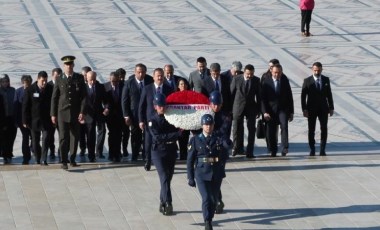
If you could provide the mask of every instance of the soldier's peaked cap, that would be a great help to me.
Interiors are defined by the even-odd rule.
[[[61,62],[62,60],[64,64],[65,62],[65,64],[74,62],[75,58],[76,60],[75,56],[67,55],[68,56],[64,56],[61,58]]]

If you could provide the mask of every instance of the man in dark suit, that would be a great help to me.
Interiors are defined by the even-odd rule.
[[[328,115],[332,116],[334,113],[334,105],[329,78],[321,74],[322,72],[322,64],[319,62],[315,62],[312,67],[313,75],[305,79],[303,83],[301,97],[301,104],[303,112],[303,116],[308,118],[308,139],[310,150],[310,156],[315,156],[315,133],[316,119],[318,118],[320,123],[321,131],[320,156],[326,156],[325,148],[326,146],[328,131],[327,133]]]
[[[130,136],[130,131],[129,126],[124,123],[123,122],[122,129],[122,147],[123,157],[128,157],[129,155],[128,148],[128,144]],[[123,90],[124,88],[125,81],[126,75],[126,71],[124,70],[126,69],[120,68],[115,71],[118,76],[119,74],[120,86]]]
[[[260,112],[260,105],[261,101],[260,94],[260,79],[254,75],[254,65],[249,64],[244,67],[244,73],[233,78],[230,88],[233,100],[233,106],[232,110],[233,116],[233,146],[232,155],[235,156],[243,151],[244,139],[244,117],[247,121],[248,135],[248,143],[246,151],[246,158],[254,158],[254,149],[256,126],[256,119]]]
[[[111,72],[109,77],[109,81],[104,84],[107,99],[108,103],[108,108],[105,110],[107,126],[109,131],[108,139],[109,149],[109,155],[108,160],[115,162],[121,162],[121,150],[122,132],[123,118],[121,105],[121,101],[122,89],[120,83],[119,76],[115,72]]]
[[[292,93],[288,78],[282,73],[282,66],[276,63],[271,69],[271,77],[267,77],[263,78],[261,96],[261,108],[264,118],[267,123],[267,128],[268,142],[270,150],[271,156],[274,157],[277,155],[278,146],[277,148],[277,128],[279,123],[281,130],[282,156],[286,156],[288,152],[289,145],[288,140],[288,120],[290,123],[293,119],[294,109],[294,105]]]
[[[84,159],[85,154],[87,145],[87,139],[86,124],[82,123],[84,124],[80,124],[80,140],[79,138],[80,157]],[[87,76],[86,76],[89,71],[92,71],[92,68],[88,66],[83,66],[81,70],[81,74],[86,84],[87,82]]]
[[[131,136],[131,144],[132,154],[131,161],[135,161],[137,160],[142,143],[143,138],[142,135],[142,131],[139,126],[138,111],[139,104],[141,95],[144,87],[149,84],[153,83],[153,78],[145,74],[145,73],[140,65],[136,65],[134,77],[127,80],[124,85],[122,95],[122,107],[124,122],[130,128]],[[142,158],[145,159],[145,153],[143,152]]]
[[[178,86],[179,80],[183,80],[188,84],[187,78],[186,80],[185,78],[175,75],[174,74],[174,69],[173,65],[169,64],[166,64],[164,67],[164,74],[165,76],[164,83],[169,85],[172,89],[174,91],[178,91]]]
[[[145,144],[144,145],[144,151],[147,159],[144,169],[149,172],[151,165],[151,154],[152,140],[147,123],[156,113],[153,105],[154,95],[157,93],[163,93],[166,97],[173,92],[172,88],[168,85],[164,84],[164,72],[162,68],[156,68],[153,73],[153,77],[154,83],[150,84],[143,88],[139,104],[138,112],[139,120],[139,125],[140,129],[144,131]]]
[[[83,76],[78,73],[74,72],[74,64],[75,56],[65,56],[61,58],[64,64],[64,70],[62,75],[56,79],[56,83],[54,86],[51,102],[51,110],[50,112],[52,123],[59,126],[60,151],[62,158],[62,169],[68,169],[68,162],[69,164],[68,153],[70,149],[70,165],[74,167],[79,165],[75,162],[80,132],[80,123],[84,122],[87,92],[85,86]]]
[[[32,142],[37,164],[48,165],[47,160],[47,154],[49,146],[51,142],[50,138],[53,130],[53,125],[50,118],[51,100],[52,95],[53,91],[53,86],[47,83],[48,74],[44,71],[39,71],[36,82],[26,89],[23,101],[22,110],[22,121],[24,127],[31,129]],[[42,131],[42,149],[40,143],[41,133]]]
[[[32,84],[32,77],[29,75],[22,75],[21,80],[22,86],[16,89],[15,93],[14,102],[14,112],[16,120],[16,123],[20,130],[22,134],[22,149],[23,159],[22,164],[27,165],[25,164],[29,164],[29,160],[31,159],[31,144],[32,146],[31,139],[31,130],[28,128],[24,127],[22,119],[22,108],[23,100],[25,93],[26,89]]]
[[[49,144],[50,154],[50,159],[53,160],[55,159],[55,139],[54,134],[55,136],[55,130],[59,128],[58,127],[57,125],[52,127],[54,128],[53,129],[51,133],[51,137],[48,139],[52,142]],[[47,84],[51,85],[53,88],[57,78],[62,75],[62,69],[58,67],[56,69],[55,67],[52,71],[51,79]],[[61,161],[61,157],[60,154],[59,149],[58,147],[58,152],[59,162]]]
[[[242,63],[239,61],[233,61],[230,69],[221,73],[221,78],[225,78],[229,79],[229,82],[231,82],[233,78],[234,77],[243,73],[242,70]]]
[[[206,87],[205,86],[205,81],[210,79],[210,72],[207,68],[207,63],[205,58],[200,56],[197,60],[197,70],[194,71],[190,73],[188,81],[189,81],[190,90],[192,90],[203,94],[207,97],[209,97],[209,92],[208,92]]]
[[[96,127],[104,125],[104,114],[105,112],[103,106],[107,107],[106,96],[104,85],[98,82],[96,79],[97,74],[93,71],[89,71],[86,75],[86,81],[87,99],[86,103],[87,109],[87,113],[85,119],[85,128],[86,126],[85,132],[87,137],[87,141],[88,157],[90,162],[96,162],[96,157],[95,152],[99,154],[99,148],[98,150],[99,140],[96,143]],[[100,146],[103,148],[103,145]]]

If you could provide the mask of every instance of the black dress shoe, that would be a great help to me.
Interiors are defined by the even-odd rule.
[[[276,157],[277,155],[277,153],[273,152],[272,151],[270,157]]]
[[[282,156],[286,156],[288,152],[288,149],[286,148],[284,148],[281,153]]]
[[[315,150],[312,149],[309,154],[311,156],[315,156]]]
[[[48,165],[47,161],[42,161],[41,164],[41,166],[48,166]]]
[[[74,167],[79,167],[80,165],[75,162],[73,162],[69,164],[71,165],[69,166]]]
[[[150,171],[151,167],[151,161],[148,160],[148,162],[147,160],[144,166],[145,171]]]
[[[250,158],[251,159],[256,157],[252,154],[246,154],[246,158]]]
[[[213,230],[212,223],[211,221],[205,221],[205,230]]]
[[[172,215],[173,213],[173,207],[171,203],[167,202],[166,201],[163,214],[167,216],[168,215]]]
[[[238,155],[238,151],[236,150],[232,150],[232,156],[234,156]]]
[[[89,162],[93,163],[97,161],[96,160],[95,158],[91,158],[90,160],[89,158]]]
[[[324,151],[320,151],[320,156],[327,156],[326,152]]]
[[[37,159],[36,164],[41,164],[41,162],[42,161],[38,160]]]
[[[224,209],[224,204],[222,200],[220,201],[218,201],[216,205],[215,212],[215,214],[222,214]]]
[[[67,163],[63,163],[61,167],[62,169],[67,170],[68,170],[68,166]]]
[[[23,160],[22,165],[29,165],[29,162],[28,161],[24,161]]]
[[[159,208],[159,212],[162,213],[164,213],[165,209],[165,204],[160,202]]]

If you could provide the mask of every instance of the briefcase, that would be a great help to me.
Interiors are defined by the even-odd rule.
[[[257,122],[257,126],[256,133],[258,139],[262,139],[265,138],[266,134],[265,129],[265,122],[261,119],[260,118]]]

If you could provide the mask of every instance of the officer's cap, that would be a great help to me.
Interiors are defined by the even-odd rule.
[[[217,105],[221,105],[222,103],[222,97],[220,92],[216,90],[212,92],[211,93],[209,99],[212,104]]]
[[[64,64],[69,64],[73,63],[76,58],[74,57],[76,56],[66,55],[68,56],[64,56],[60,59],[62,60]]]
[[[154,97],[153,104],[154,102],[154,105],[160,106],[162,107],[166,105],[166,98],[164,94],[160,93],[156,93]]]
[[[211,114],[204,114],[201,118],[201,125],[210,125],[214,124],[214,120]]]

